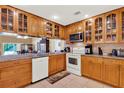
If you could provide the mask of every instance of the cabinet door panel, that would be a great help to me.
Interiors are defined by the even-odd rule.
[[[103,78],[102,79],[103,81],[112,85],[118,86],[119,84],[119,62],[115,62],[118,60],[106,59],[104,59],[103,66],[102,72],[103,70],[102,75]]]
[[[91,76],[92,67],[90,66],[92,66],[91,62],[90,57],[82,57],[82,74],[87,76]]]
[[[49,57],[49,75],[51,75],[57,72],[56,69],[56,57],[57,56],[53,55]]]
[[[65,69],[65,55],[58,55],[57,58],[57,71],[61,71]]]
[[[9,67],[0,68],[0,87],[3,88],[3,87],[8,88],[15,87],[13,88],[20,87],[21,87],[27,84],[31,83],[32,77],[32,65],[31,60],[28,60],[29,63],[22,62],[25,60],[18,60],[22,63],[17,64],[19,63],[17,62],[12,61],[14,62],[14,65],[9,63],[8,61],[6,64],[8,63],[10,65],[6,65]]]
[[[92,61],[92,72],[91,77],[95,78],[93,79],[101,80],[102,72],[101,73],[102,69],[102,59],[98,58],[94,58],[93,56]]]
[[[120,81],[119,84],[120,82],[120,87],[123,87],[124,89],[124,61],[122,60],[120,60],[120,64],[121,62],[120,67]]]

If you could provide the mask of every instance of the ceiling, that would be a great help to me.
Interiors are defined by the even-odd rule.
[[[87,14],[87,17],[95,16],[95,15],[103,13],[117,8],[124,7],[121,5],[11,5],[13,6],[20,9],[24,10],[37,15],[53,21],[54,21],[63,25],[67,25],[77,21],[79,21],[83,19],[85,19],[85,18]],[[74,15],[75,12],[81,12],[77,15]]]

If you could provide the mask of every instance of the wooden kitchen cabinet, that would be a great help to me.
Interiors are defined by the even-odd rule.
[[[60,26],[56,24],[54,24],[54,38],[59,38],[60,36]]]
[[[65,60],[66,60],[65,55],[61,54],[63,55],[58,55],[56,62],[57,60],[57,71],[60,71],[65,70],[65,63],[66,65]]]
[[[40,30],[38,32],[38,36],[44,36],[42,37],[46,36],[45,25],[46,23],[44,19],[39,19],[40,23],[39,24]]]
[[[22,60],[22,59],[17,62],[17,60],[9,62],[7,62],[5,65],[4,62],[1,62],[0,64],[3,64],[1,65],[0,66],[4,66],[2,67],[0,67],[0,88],[11,88],[11,87],[15,88],[24,86],[31,83],[32,79],[32,68],[31,59],[24,59]],[[6,66],[7,63],[10,65]],[[13,66],[12,64],[13,62]]]
[[[3,5],[1,5],[0,8],[1,13],[0,14],[0,24],[1,22],[0,29],[0,33],[1,31],[4,32],[13,32],[11,33],[16,32],[16,25],[15,27],[16,22],[15,24],[16,20],[15,17],[16,19],[15,13],[15,9],[11,7]]]
[[[31,16],[30,19],[30,28],[29,35],[34,36],[38,36],[38,32],[40,31],[40,18],[35,16]]]
[[[59,38],[62,39],[66,40],[65,39],[65,27],[64,26],[60,26],[60,30],[59,34],[60,34]]]
[[[84,29],[85,27],[84,34],[85,34],[84,37],[85,43],[89,44],[93,43],[93,38],[94,40],[93,36],[94,38],[93,34],[93,30],[94,32],[93,27],[93,22],[94,22],[93,18],[89,19],[88,19],[84,21]]]
[[[92,64],[90,58],[91,57],[82,56],[81,59],[81,69],[82,73],[81,71],[82,75],[84,75],[90,77],[92,72]]]
[[[57,55],[50,55],[49,58],[49,75],[52,75],[63,70],[65,70],[65,54],[61,54]]]
[[[67,27],[66,25],[65,32],[65,37],[66,43],[68,43],[69,45],[70,41],[69,39],[71,32],[71,26],[69,24]]]
[[[93,57],[89,56],[82,56],[82,61],[81,62],[82,66],[81,70],[82,68],[82,75],[83,75],[99,80],[101,80],[102,74],[102,58]]]
[[[105,26],[105,22],[104,19],[105,21],[104,15],[99,15],[101,16],[96,16],[94,19],[94,43],[103,43],[104,41],[104,34],[105,28],[104,30]]]
[[[53,28],[54,24],[52,22],[45,20],[44,30],[46,34],[45,36],[49,38],[52,38],[54,33],[53,34],[54,26]]]
[[[124,88],[124,60],[120,60],[120,75],[119,82],[119,86]]]
[[[119,20],[118,22],[119,18],[119,11],[117,10],[115,11],[113,11],[105,14],[105,42],[108,43],[117,43],[118,41],[118,35],[119,27],[118,29],[119,25]]]
[[[91,77],[97,80],[101,80],[102,76],[102,67],[103,59],[101,58],[93,57],[91,58],[92,62],[91,60],[92,64],[92,71],[91,69],[92,73],[91,71]]]
[[[121,8],[119,11],[119,40],[120,42],[124,42],[124,8]]]
[[[102,73],[102,81],[115,86],[119,86],[119,66],[120,62],[118,60],[112,59],[107,59],[107,58],[103,60]]]
[[[56,62],[57,56],[55,55],[50,55],[49,58],[49,75],[55,74],[57,71],[56,72],[57,66],[57,60]]]
[[[27,13],[22,11],[17,10],[16,13],[17,13],[16,24],[17,29],[17,33],[23,35],[29,35],[30,25],[30,14]]]

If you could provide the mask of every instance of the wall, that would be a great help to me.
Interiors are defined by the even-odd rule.
[[[124,44],[96,44],[94,45],[93,46],[94,53],[98,53],[98,47],[101,47],[104,53],[108,53],[107,54],[112,52],[112,49],[121,49],[119,48],[124,49]]]

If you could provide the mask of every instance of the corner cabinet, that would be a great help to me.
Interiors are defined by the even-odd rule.
[[[8,6],[0,6],[0,24],[1,22],[0,28],[0,32],[16,32],[15,25],[15,12],[14,8],[12,8]]]
[[[84,35],[85,39],[84,37],[85,43],[92,43],[93,41],[93,19],[91,18],[92,19],[85,20],[84,24],[85,28],[85,29],[84,33],[85,31]]]
[[[94,37],[95,35],[94,43],[103,43],[104,41],[104,16],[102,15],[100,16],[98,16],[94,18]]]
[[[116,11],[111,11],[113,12],[110,12],[106,14],[105,15],[105,42],[108,43],[117,43],[118,41],[118,17],[119,19],[118,13],[120,12]]]
[[[27,35],[29,34],[29,27],[30,29],[29,20],[29,14],[21,11],[17,11],[17,32],[18,34]]]
[[[52,22],[46,21],[44,23],[44,29],[46,37],[51,38],[53,37],[53,26],[54,26]]]

